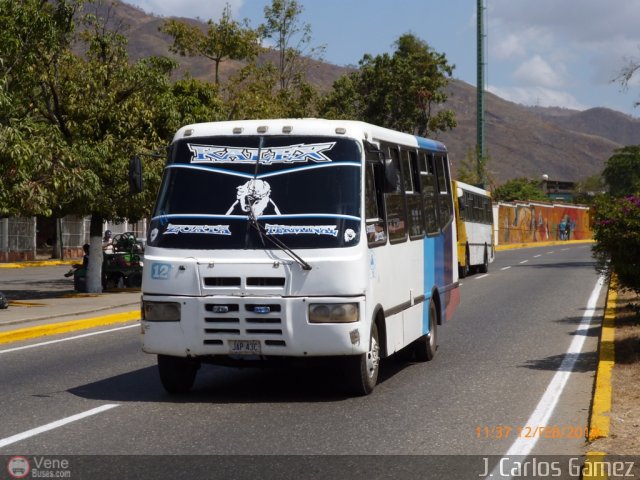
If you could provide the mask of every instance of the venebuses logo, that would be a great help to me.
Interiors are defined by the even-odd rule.
[[[29,462],[27,458],[23,456],[14,456],[9,459],[7,466],[7,470],[10,476],[13,478],[21,479],[26,477],[29,475],[31,468]]]

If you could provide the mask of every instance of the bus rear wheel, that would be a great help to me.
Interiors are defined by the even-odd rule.
[[[199,364],[187,358],[158,354],[158,364],[160,379],[163,386],[168,393],[173,394],[179,394],[188,392],[194,383]]]
[[[429,332],[419,338],[413,343],[412,347],[414,355],[417,361],[423,362],[432,360],[435,357],[437,348],[437,309],[435,303],[432,298],[429,307]]]
[[[459,264],[459,278],[465,278],[469,275],[470,271],[470,257],[468,247],[467,248],[465,252],[465,264],[464,266]]]
[[[483,274],[488,272],[489,263],[488,250],[486,244],[484,250],[483,262],[484,263],[479,266],[478,267],[478,271]]]
[[[349,393],[354,395],[361,396],[370,394],[374,389],[377,383],[379,371],[380,357],[380,348],[377,324],[373,323],[372,328],[368,352],[361,355],[346,357],[345,362],[345,385]]]

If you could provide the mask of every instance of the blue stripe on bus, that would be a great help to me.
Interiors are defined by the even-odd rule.
[[[434,258],[436,258],[436,237],[432,238],[426,237],[424,239],[424,280],[425,302],[423,302],[423,317],[422,334],[429,334],[429,302],[431,298],[432,288],[436,281],[436,270],[434,262]]]
[[[416,138],[419,148],[438,151],[443,152],[447,152],[445,145],[440,142],[429,139],[422,137],[416,136]]]

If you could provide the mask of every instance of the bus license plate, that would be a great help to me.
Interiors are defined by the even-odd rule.
[[[261,345],[259,340],[229,340],[230,354],[241,355],[261,355]]]

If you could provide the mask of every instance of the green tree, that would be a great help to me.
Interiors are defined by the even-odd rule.
[[[198,56],[206,58],[214,62],[215,70],[215,84],[220,84],[219,71],[221,63],[227,59],[242,60],[251,60],[255,59],[260,50],[259,43],[259,33],[249,27],[246,20],[239,22],[232,19],[230,5],[226,4],[221,18],[217,23],[210,19],[207,23],[208,27],[205,33],[199,27],[174,19],[166,21],[159,29],[173,37],[173,45],[169,48],[172,52],[191,57]]]
[[[359,70],[339,79],[334,83],[332,91],[326,96],[320,109],[321,115],[331,118],[345,118],[358,119],[382,126],[423,136],[453,128],[457,125],[453,111],[442,108],[448,97],[444,91],[455,68],[447,62],[446,56],[433,50],[429,45],[412,34],[408,33],[401,36],[395,43],[396,48],[392,55],[386,53],[378,56],[365,55],[359,63]]]
[[[0,31],[0,215],[50,215],[53,208],[63,200],[64,193],[80,179],[80,173],[69,161],[64,140],[59,134],[60,128],[47,119],[58,102],[57,97],[48,97],[46,103],[39,103],[33,100],[38,93],[53,83],[52,78],[44,72],[44,68],[64,63],[64,50],[55,46],[63,44],[74,31],[69,24],[70,19],[79,6],[79,2],[49,2],[42,0],[26,0],[22,2],[0,0],[0,23],[4,26]]]
[[[302,6],[295,0],[272,0],[271,5],[264,7],[265,23],[261,27],[263,38],[272,39],[275,43],[274,47],[278,55],[277,71],[280,90],[287,90],[292,86],[297,87],[304,81],[310,58],[318,57],[325,47],[311,47],[311,25],[302,22],[300,17],[303,11]]]
[[[30,189],[39,206],[25,209],[22,214],[49,213],[60,215],[72,213],[91,214],[91,256],[88,283],[89,291],[100,291],[101,241],[103,220],[138,219],[148,214],[159,182],[161,169],[148,170],[145,178],[149,188],[135,198],[128,195],[128,160],[132,153],[148,148],[158,149],[167,144],[162,125],[158,126],[160,98],[170,94],[169,75],[175,64],[164,58],[147,58],[131,63],[126,52],[126,38],[121,33],[109,29],[104,20],[82,12],[83,0],[62,0],[55,2],[26,0],[9,7],[3,2],[2,8],[12,9],[20,23],[11,27],[26,34],[15,37],[16,45],[12,53],[23,58],[8,58],[13,70],[4,76],[12,109],[10,126],[16,129],[17,134],[3,136],[7,140],[0,153],[10,163],[2,165],[25,179],[12,186],[14,191]],[[76,31],[76,21],[85,23],[80,35]],[[73,53],[84,45],[83,56]],[[24,200],[19,207],[33,207]],[[31,25],[37,25],[39,32],[35,34]]]
[[[537,200],[544,201],[548,201],[548,199],[542,190],[539,182],[522,177],[507,181],[493,190],[493,199],[496,201],[514,201],[518,200],[523,201]]]
[[[623,147],[614,151],[614,155],[607,160],[603,174],[604,179],[609,188],[609,193],[616,197],[634,194],[640,192],[640,145],[632,145]]]
[[[640,146],[627,146],[615,151],[607,161],[602,175],[610,193],[597,197],[594,203],[593,227],[595,243],[593,250],[597,263],[597,268],[600,272],[610,276],[614,271],[618,277],[620,285],[640,293],[640,277],[638,273],[640,265]]]
[[[573,193],[573,198],[575,203],[584,204],[592,204],[597,197],[604,193],[607,189],[606,183],[602,174],[597,174],[585,178],[576,183]]]

